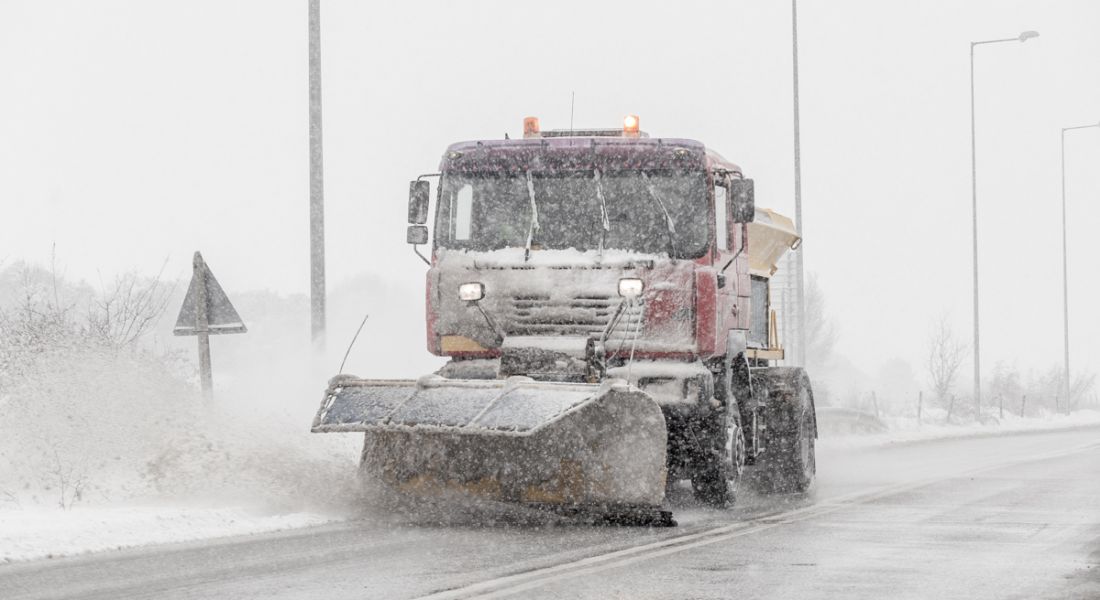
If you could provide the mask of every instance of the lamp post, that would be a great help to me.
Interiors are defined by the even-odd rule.
[[[1069,343],[1068,296],[1068,264],[1067,241],[1067,225],[1065,159],[1065,136],[1067,131],[1097,127],[1100,128],[1100,122],[1092,124],[1061,128],[1061,181],[1062,203],[1062,243],[1063,265],[1063,303],[1064,325],[1064,370],[1063,393],[1066,403],[1066,412],[1069,413],[1070,401],[1070,388]]]
[[[801,237],[802,233],[801,178],[799,90],[797,15],[797,0],[792,0],[792,40],[793,72],[793,117],[794,171],[795,226],[797,234]],[[799,366],[805,367],[806,359],[806,333],[803,261],[803,248],[799,247],[795,252],[795,266],[797,317],[796,361]]]
[[[974,392],[976,411],[979,418],[981,413],[981,393],[979,308],[977,218],[976,150],[974,59],[975,47],[979,45],[1016,41],[1023,42],[1038,36],[1038,32],[1032,31],[1023,31],[1017,37],[970,42],[970,98],[971,120],[972,205],[973,278],[973,303],[974,317],[973,321],[974,371]]]

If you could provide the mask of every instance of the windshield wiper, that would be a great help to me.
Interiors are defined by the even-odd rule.
[[[646,173],[642,170],[641,175],[646,184],[649,194],[658,204],[662,211],[666,221],[670,258],[675,257],[675,246],[674,242],[675,226],[674,222],[672,218],[660,196],[657,192],[655,187]]]
[[[540,228],[538,220],[538,209],[536,201],[533,180],[530,170],[526,170],[526,181],[530,201],[532,216],[526,241],[525,248],[525,261],[526,263],[529,259],[534,232]]]
[[[606,235],[610,230],[610,226],[605,199],[602,188],[601,179],[601,173],[599,169],[594,169],[594,177],[597,197],[600,203],[602,226],[600,237],[598,251],[602,257],[604,248]]]

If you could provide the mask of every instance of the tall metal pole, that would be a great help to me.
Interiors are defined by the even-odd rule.
[[[974,61],[975,47],[979,45],[1016,41],[1023,42],[1039,35],[1036,31],[1025,31],[1016,37],[974,42],[970,42],[970,105],[971,121],[972,209],[973,276],[973,313],[974,381],[974,396],[977,417],[981,416],[981,379],[980,356],[979,299],[978,246],[977,195],[976,172],[976,142]]]
[[[1062,205],[1062,237],[1063,271],[1063,303],[1064,325],[1064,370],[1063,395],[1066,399],[1066,412],[1069,413],[1069,405],[1071,380],[1070,373],[1069,327],[1068,308],[1068,262],[1067,239],[1067,213],[1066,190],[1065,155],[1065,140],[1066,132],[1070,130],[1100,127],[1100,123],[1062,128],[1061,133],[1061,183]]]
[[[972,182],[972,226],[973,262],[973,328],[974,370],[973,392],[977,414],[980,418],[981,406],[980,334],[979,321],[979,290],[978,257],[977,197],[976,174],[976,137],[975,114],[974,50],[977,43],[971,41],[970,50],[970,101]]]
[[[1068,299],[1068,270],[1066,197],[1065,176],[1065,135],[1068,128],[1062,128],[1061,135],[1061,184],[1062,206],[1062,243],[1063,265],[1063,304],[1064,326],[1064,379],[1063,384],[1064,394],[1067,399],[1067,414],[1070,386],[1069,344]]]
[[[797,24],[797,0],[792,0],[792,34],[793,78],[794,184],[795,214],[795,225],[797,234],[802,237],[801,179],[799,93],[798,47]],[[803,254],[805,245],[804,243],[795,251],[797,314],[797,358],[799,366],[806,366],[806,329],[803,263]]]
[[[309,0],[309,129],[310,167],[309,171],[310,207],[310,266],[311,332],[314,343],[323,344],[326,322],[324,216],[323,181],[322,106],[321,80],[320,15],[320,0]]]

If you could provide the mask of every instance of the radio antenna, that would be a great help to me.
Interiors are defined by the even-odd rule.
[[[347,359],[350,354],[350,352],[363,328],[369,316],[369,312],[364,318],[348,346],[340,366],[338,374],[342,374]]]

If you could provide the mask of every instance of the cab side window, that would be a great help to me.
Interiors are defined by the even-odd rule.
[[[726,188],[719,185],[714,185],[715,209],[714,213],[715,217],[716,247],[719,250],[728,250],[729,248],[727,215],[728,197]]]
[[[471,184],[467,183],[456,192],[453,221],[454,225],[454,240],[465,241],[470,239],[471,231],[471,222],[473,198],[473,188]]]

